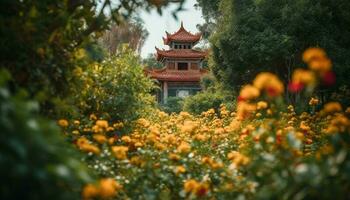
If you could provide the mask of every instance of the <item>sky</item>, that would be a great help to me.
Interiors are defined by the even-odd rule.
[[[197,33],[198,30],[195,25],[204,23],[204,19],[202,17],[201,10],[197,9],[194,6],[197,0],[186,0],[184,6],[183,6],[185,10],[177,13],[178,20],[174,19],[171,13],[172,10],[178,6],[176,4],[172,5],[167,8],[163,10],[163,13],[161,17],[154,9],[148,14],[145,10],[140,14],[141,18],[144,22],[144,27],[148,30],[149,34],[141,51],[141,56],[144,58],[148,56],[148,54],[154,54],[156,50],[155,51],[155,46],[161,49],[163,48],[166,49],[167,47],[163,45],[162,37],[165,37],[165,31],[172,33],[176,31],[180,28],[181,21],[183,20],[184,28],[192,33]]]

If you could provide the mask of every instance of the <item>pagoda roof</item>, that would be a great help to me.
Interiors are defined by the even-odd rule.
[[[200,51],[191,49],[181,49],[161,50],[156,47],[157,55],[157,59],[158,61],[162,59],[160,58],[197,58],[201,59],[206,57],[208,53]]]
[[[162,81],[174,81],[193,82],[199,82],[202,76],[206,74],[207,74],[207,70],[203,69],[197,70],[186,70],[182,71],[176,70],[169,70],[166,68],[162,68],[164,69],[156,70],[145,70],[145,73],[152,78]]]
[[[167,45],[172,41],[181,42],[195,42],[199,41],[201,37],[201,33],[193,34],[186,30],[183,25],[183,22],[181,22],[181,25],[179,30],[172,34],[171,34],[166,31],[166,38],[163,37],[164,44]]]

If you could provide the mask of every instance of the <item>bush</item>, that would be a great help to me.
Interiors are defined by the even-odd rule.
[[[220,107],[221,104],[227,104],[230,109],[233,105],[233,96],[229,95],[224,92],[213,92],[210,90],[206,91],[204,91],[200,92],[193,96],[191,96],[185,99],[183,105],[183,110],[194,114],[199,114],[212,108],[216,110],[217,111]]]
[[[111,56],[101,63],[96,63],[90,66],[84,71],[78,67],[74,71],[75,75],[74,82],[72,85],[72,91],[75,102],[74,104],[78,106],[80,113],[87,115],[94,113],[99,116],[103,116],[108,119],[115,120],[123,120],[128,121],[140,117],[155,103],[154,99],[149,93],[154,87],[153,82],[144,75],[143,70],[135,53],[126,46],[123,46],[116,56]]]
[[[167,102],[167,103],[160,105],[161,110],[162,110],[168,113],[178,113],[182,111],[183,105],[183,100],[185,99],[178,97],[168,97]]]
[[[22,92],[12,95],[7,88],[3,86],[6,81],[9,77],[8,73],[2,71],[0,74],[0,127],[1,131],[0,138],[0,165],[1,187],[0,199],[80,199],[80,190],[83,183],[91,180],[83,164],[75,158],[76,151],[65,141],[60,134],[57,126],[53,122],[43,119],[37,115],[39,107],[37,102],[25,100],[26,92]]]

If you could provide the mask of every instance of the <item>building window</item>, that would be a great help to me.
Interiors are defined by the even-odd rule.
[[[190,94],[189,90],[178,90],[177,93],[177,97],[184,98],[189,96]]]
[[[188,49],[191,49],[191,45],[188,45]]]
[[[188,70],[188,63],[184,63],[180,62],[179,64],[178,62],[178,70]]]
[[[177,49],[178,49],[178,45],[174,45],[174,48]]]

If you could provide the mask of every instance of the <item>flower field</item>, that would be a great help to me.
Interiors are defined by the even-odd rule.
[[[329,102],[320,107],[320,100],[310,95],[317,85],[330,80],[331,64],[324,51],[315,47],[306,51],[303,58],[310,69],[297,69],[294,73],[291,81],[288,86],[289,91],[303,93],[302,98],[306,99],[306,105],[298,105],[294,107],[285,103],[282,97],[285,86],[279,78],[271,73],[259,73],[251,84],[241,88],[237,103],[236,110],[228,110],[224,104],[217,110],[211,109],[197,116],[184,112],[169,114],[156,110],[150,116],[136,120],[131,125],[132,129],[125,128],[123,122],[111,122],[93,114],[82,119],[68,120],[62,119],[58,121],[68,140],[84,153],[82,158],[99,177],[104,177],[98,182],[86,185],[82,192],[82,199],[109,198],[122,199],[332,199],[349,199],[350,189],[350,157],[349,153],[350,135],[350,108],[344,108],[337,102]],[[295,107],[301,107],[303,111],[297,112]]]

